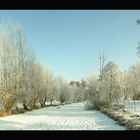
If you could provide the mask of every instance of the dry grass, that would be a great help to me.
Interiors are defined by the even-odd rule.
[[[93,106],[93,103],[87,103],[85,107],[85,108],[89,110],[94,109],[98,110],[114,120],[119,124],[126,127],[129,130],[140,130],[140,116],[135,114],[131,114],[133,113],[131,112],[127,110],[126,110],[124,105],[112,104],[110,104],[106,102],[95,102]]]
[[[132,99],[135,100],[140,100],[140,92],[139,94],[133,95]]]
[[[127,125],[128,129],[131,130],[140,130],[140,118],[136,118],[138,119],[135,118],[133,119],[129,119]]]
[[[12,113],[11,112],[7,112],[1,111],[0,113],[0,117],[2,117],[12,115]]]
[[[136,118],[131,118],[130,116],[134,115],[132,114],[131,113],[126,111],[126,112],[121,111],[121,112],[115,110],[111,108],[112,109],[108,108],[102,108],[100,111],[108,116],[114,120],[118,122],[117,123],[123,126],[124,126],[129,130],[140,130],[140,117]]]

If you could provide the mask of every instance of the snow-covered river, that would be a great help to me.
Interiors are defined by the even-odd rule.
[[[73,103],[75,104],[71,104],[62,106],[50,107],[36,110],[22,114],[15,115],[3,117],[0,117],[0,130],[126,130],[126,128],[119,126],[116,122],[109,118],[105,115],[97,111],[90,111],[84,110],[84,103]]]

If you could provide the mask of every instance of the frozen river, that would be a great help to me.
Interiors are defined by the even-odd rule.
[[[119,125],[116,122],[105,115],[97,111],[90,111],[84,110],[84,103],[76,103],[72,104],[64,105],[62,106],[48,107],[41,109],[36,110],[22,114],[15,115],[3,117],[0,117],[0,130],[126,130],[126,128]]]

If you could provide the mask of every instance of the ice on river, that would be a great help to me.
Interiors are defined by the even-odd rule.
[[[126,130],[126,128],[119,125],[116,122],[105,115],[97,111],[90,111],[84,110],[84,104],[82,101],[81,103],[77,103],[59,106],[52,107],[48,107],[41,109],[36,110],[22,114],[15,115],[3,117],[0,117],[0,130]]]

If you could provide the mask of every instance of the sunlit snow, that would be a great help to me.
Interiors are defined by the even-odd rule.
[[[105,115],[97,111],[90,111],[84,110],[84,103],[80,102],[82,103],[67,104],[69,105],[51,107],[45,108],[24,113],[25,114],[11,115],[13,116],[0,117],[0,130],[126,130],[126,128],[119,126],[116,122],[109,118]]]

